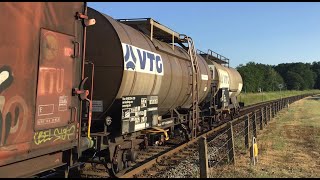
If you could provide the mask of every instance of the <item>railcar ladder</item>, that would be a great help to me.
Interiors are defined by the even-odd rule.
[[[192,102],[193,100],[192,107],[192,139],[194,139],[197,135],[197,130],[199,118],[199,113],[198,109],[199,101],[199,82],[198,84],[200,70],[199,69],[199,65],[198,63],[196,51],[194,47],[194,44],[193,39],[185,35],[179,35],[184,37],[182,38],[187,41],[188,45],[188,53],[190,57],[192,65]]]

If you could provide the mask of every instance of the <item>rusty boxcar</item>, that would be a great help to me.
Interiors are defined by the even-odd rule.
[[[72,90],[78,87],[82,79],[82,74],[85,26],[82,18],[86,13],[86,2],[31,2],[27,3],[13,2],[2,2],[0,8],[2,14],[0,18],[0,30],[1,34],[0,43],[0,177],[26,177],[50,169],[65,165],[70,165],[71,150],[78,147],[80,143],[79,132],[79,120],[81,109],[81,101],[76,93],[72,96]]]

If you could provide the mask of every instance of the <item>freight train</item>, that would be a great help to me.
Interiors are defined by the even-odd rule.
[[[188,140],[196,137],[198,133],[213,126],[228,115],[233,116],[239,112],[240,107],[237,98],[242,88],[242,78],[236,70],[230,67],[228,59],[210,50],[208,52],[196,51],[192,39],[185,35],[178,33],[150,18],[140,19],[114,19],[87,6],[86,2],[32,2],[28,3],[6,2],[0,6],[2,14],[0,22],[1,35],[0,46],[0,177],[29,177],[53,169],[63,171],[67,178],[70,168],[79,166],[83,162],[102,163],[114,175],[129,166],[137,158],[137,149],[164,144],[168,139],[180,136]]]

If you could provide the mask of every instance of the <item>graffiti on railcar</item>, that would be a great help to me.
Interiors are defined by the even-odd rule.
[[[0,93],[11,85],[13,81],[13,77],[11,72],[11,68],[8,66],[4,66],[0,68]]]
[[[54,91],[58,94],[62,92],[64,87],[64,69],[60,68],[42,67],[38,69],[40,69],[39,78],[39,94],[40,96],[47,95],[55,94]]]
[[[42,143],[44,143],[51,140],[53,138],[51,134],[51,129],[43,131],[40,131],[35,133],[34,136],[34,143],[38,145]]]
[[[73,125],[69,127],[63,127],[51,129],[35,132],[34,137],[34,142],[37,146],[38,145],[48,142],[55,142],[61,140],[59,141],[71,140],[75,135],[75,125]]]
[[[10,66],[4,66],[0,68],[0,147],[9,144],[14,144],[20,137],[26,129],[27,123],[25,119],[27,116],[28,111],[26,102],[22,97],[18,96],[14,96],[7,99],[2,93],[10,87],[14,80],[12,72]],[[10,133],[13,135],[9,138]],[[8,141],[10,138],[10,142]]]
[[[55,140],[53,141],[62,140],[70,140],[73,135],[74,135],[75,131],[75,125],[71,126],[69,129],[68,127],[64,128],[55,128],[54,130],[54,134]]]

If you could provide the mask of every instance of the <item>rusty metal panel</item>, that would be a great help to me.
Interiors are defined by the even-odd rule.
[[[58,127],[51,129],[53,135],[55,134],[61,138],[55,141],[56,137],[46,143],[47,147],[35,145],[34,139],[42,130],[35,132],[36,123],[35,119],[38,112],[36,108],[39,67],[39,61],[41,45],[41,28],[49,29],[53,31],[60,32],[74,36],[76,41],[83,43],[83,27],[81,22],[75,18],[76,12],[84,12],[84,2],[22,2],[2,2],[0,8],[1,15],[0,18],[0,31],[1,35],[0,42],[0,167],[0,171],[7,164],[12,163],[45,154],[49,152],[58,151],[64,148],[69,148],[76,145],[62,139],[74,139],[75,135],[69,136],[62,136],[64,129],[75,126],[74,134],[77,130],[76,123],[70,124],[68,127],[64,122],[63,127]],[[74,59],[73,70],[69,72],[74,74],[73,79],[68,78],[73,84],[64,91],[71,95],[72,88],[79,85],[81,77],[81,53],[78,58]],[[72,100],[72,107],[79,107],[80,102],[75,95]],[[50,83],[46,81],[45,88],[50,89]],[[68,72],[64,71],[64,76],[67,76]],[[50,75],[46,74],[47,78],[50,80]],[[64,121],[71,120],[69,117]],[[74,48],[72,44],[72,54]],[[58,147],[57,142],[61,143]],[[55,76],[60,73],[56,72]],[[66,87],[69,85],[62,84]],[[55,84],[53,89],[56,90]],[[70,131],[66,131],[68,135]]]
[[[55,154],[51,154],[39,157],[16,163],[1,167],[0,170],[0,178],[9,178],[22,177],[31,176],[40,172],[41,171],[49,170],[52,168],[60,166],[64,164],[62,159],[63,157],[61,152]]]
[[[73,70],[75,61],[72,57],[74,54],[74,44],[72,43],[75,37],[43,29],[41,29],[40,55],[39,62],[38,80],[37,97],[36,108],[35,129],[37,130],[53,128],[67,125],[71,118],[71,108],[70,110],[72,96],[71,91],[73,87],[73,80],[75,75]]]

